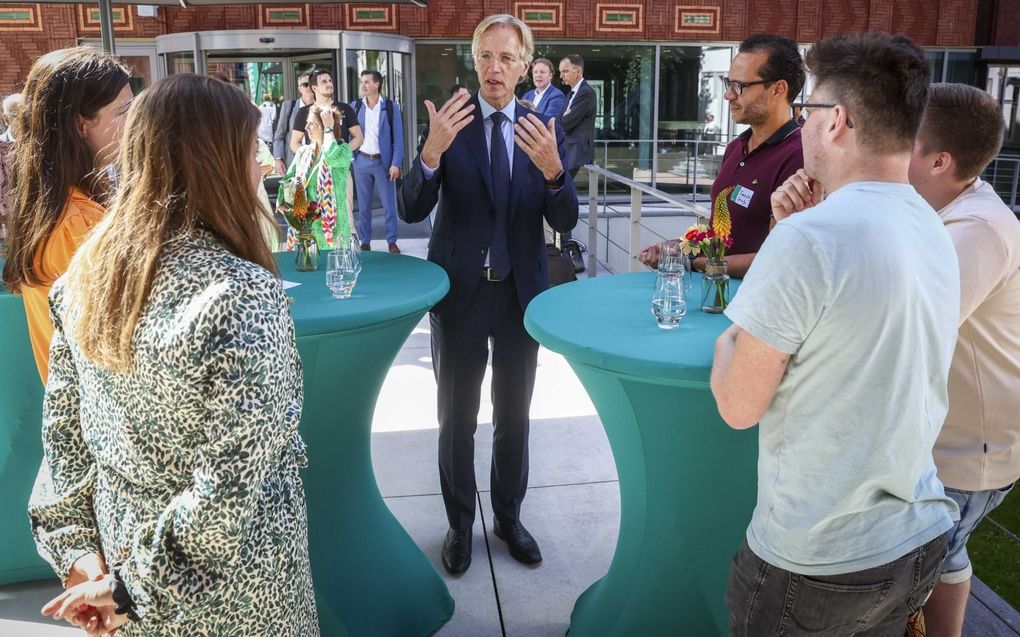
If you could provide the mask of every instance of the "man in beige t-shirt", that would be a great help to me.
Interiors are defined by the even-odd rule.
[[[947,494],[958,503],[962,517],[949,536],[949,548],[940,581],[924,608],[929,637],[961,636],[972,571],[966,548],[967,538],[982,519],[1001,503],[1020,475],[1020,229],[1020,223],[988,184],[977,177],[1001,149],[1004,124],[996,99],[976,88],[961,84],[934,84],[911,161],[909,180],[938,213],[951,237],[959,257],[961,277],[960,331],[949,374],[949,412],[933,451],[938,473]]]

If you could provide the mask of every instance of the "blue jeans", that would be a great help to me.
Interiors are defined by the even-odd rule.
[[[942,569],[941,582],[948,584],[957,584],[969,580],[973,572],[966,547],[969,537],[983,519],[1002,502],[1013,486],[1011,484],[1003,488],[980,491],[966,491],[945,487],[945,493],[957,503],[960,511],[960,519],[949,532],[948,553]]]
[[[395,182],[389,181],[389,166],[384,166],[381,159],[374,159],[358,154],[354,161],[354,173],[358,207],[357,224],[358,235],[362,243],[370,243],[372,236],[372,208],[373,194],[377,188],[385,211],[386,229],[386,239],[389,244],[397,243],[398,226]]]
[[[935,586],[947,547],[947,533],[885,565],[852,573],[826,576],[806,576],[790,572],[763,561],[752,552],[745,541],[733,561],[726,597],[729,613],[729,636],[734,637],[807,636],[904,637],[909,616],[921,608]]]

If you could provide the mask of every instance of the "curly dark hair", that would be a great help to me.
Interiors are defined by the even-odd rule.
[[[798,45],[793,41],[784,37],[768,34],[755,34],[742,41],[738,49],[738,53],[749,53],[766,52],[768,57],[765,63],[759,71],[759,75],[765,80],[774,82],[782,80],[788,84],[787,101],[792,103],[802,91],[805,81],[806,75],[804,63]]]

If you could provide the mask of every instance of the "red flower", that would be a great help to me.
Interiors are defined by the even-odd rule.
[[[315,201],[312,201],[308,203],[308,209],[309,213],[314,213],[317,209],[319,204]]]
[[[693,241],[697,240],[698,232],[696,228],[692,228],[685,234],[684,238],[689,241]]]

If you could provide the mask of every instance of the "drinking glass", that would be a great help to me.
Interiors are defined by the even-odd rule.
[[[341,245],[328,254],[327,260],[326,283],[334,298],[341,299],[350,298],[361,270],[361,254],[360,247],[353,241],[346,245]]]
[[[692,267],[690,257],[682,252],[679,241],[671,240],[660,243],[659,248],[659,260],[658,271],[664,274],[679,274],[682,278],[682,283],[685,293],[689,293],[693,286]]]
[[[677,327],[686,313],[686,298],[683,275],[679,273],[660,272],[656,278],[651,308],[652,313],[656,319],[658,327],[669,330]]]
[[[659,243],[659,255],[658,270],[661,272],[676,272],[681,266],[681,261],[682,253],[680,249],[679,242],[675,240],[670,240]]]

